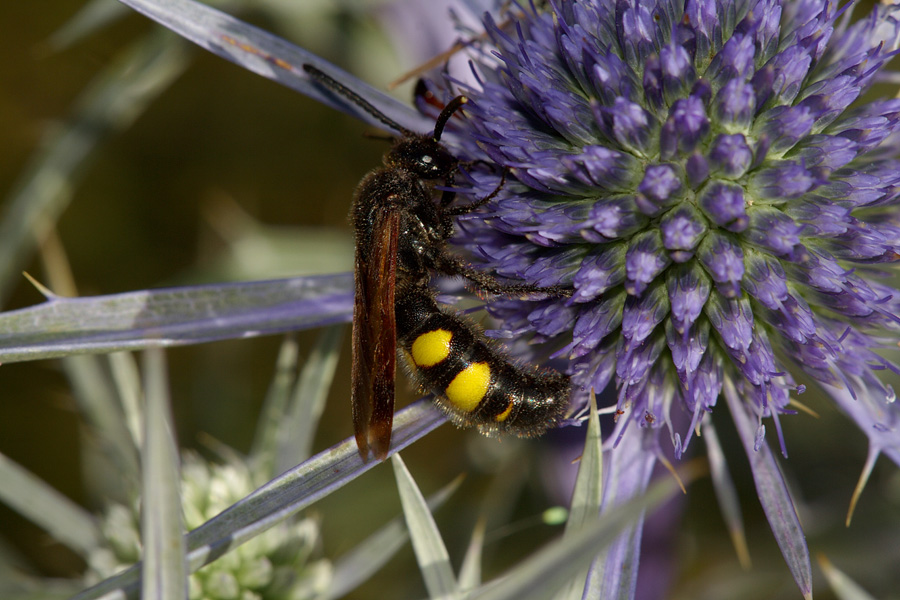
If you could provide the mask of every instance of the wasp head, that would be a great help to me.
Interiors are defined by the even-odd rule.
[[[448,178],[459,162],[438,142],[431,137],[426,135],[420,136],[406,136],[399,138],[390,152],[386,155],[386,163],[389,167],[406,169],[422,179],[431,180]]]

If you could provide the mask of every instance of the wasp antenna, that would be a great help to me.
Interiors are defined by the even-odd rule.
[[[435,125],[433,137],[435,142],[439,142],[444,128],[446,124],[454,113],[462,107],[469,100],[464,96],[457,96],[448,103],[443,109],[437,119]]]
[[[303,70],[312,78],[321,83],[335,92],[343,96],[361,108],[367,113],[372,116],[385,125],[404,135],[414,135],[414,133],[395,122],[358,94],[313,65],[307,63],[302,65]]]

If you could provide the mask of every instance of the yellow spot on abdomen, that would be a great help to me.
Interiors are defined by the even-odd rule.
[[[414,364],[419,367],[431,367],[443,361],[449,356],[452,337],[452,332],[442,329],[438,329],[423,334],[417,337],[413,343],[411,349],[411,353]]]
[[[508,418],[511,413],[514,406],[514,403],[511,401],[505,410],[501,413],[494,417],[495,422],[503,422]]]
[[[487,393],[489,387],[491,374],[490,366],[482,361],[470,365],[457,374],[445,390],[445,394],[448,400],[459,409],[466,412],[472,412],[478,405]]]

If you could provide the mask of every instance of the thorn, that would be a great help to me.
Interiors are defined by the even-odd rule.
[[[51,290],[38,281],[27,272],[22,272],[23,276],[48,300],[54,300],[60,298],[60,296],[51,291]]]

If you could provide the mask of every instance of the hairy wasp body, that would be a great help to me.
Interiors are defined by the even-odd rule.
[[[465,277],[480,291],[493,294],[564,293],[559,290],[525,285],[504,285],[486,273],[476,270],[448,251],[446,242],[453,233],[453,217],[475,210],[494,195],[469,205],[453,206],[454,193],[444,192],[438,200],[432,186],[436,183],[450,185],[460,162],[440,144],[440,136],[448,120],[466,101],[458,96],[443,109],[430,136],[412,132],[389,120],[369,103],[314,67],[304,64],[304,70],[317,81],[362,107],[401,134],[385,157],[383,166],[367,174],[358,186],[351,211],[351,222],[356,235],[352,386],[353,421],[360,454],[366,460],[370,450],[381,460],[389,451],[393,415],[397,344],[420,387],[435,394],[439,405],[458,426],[474,426],[487,435],[510,433],[525,437],[538,435],[557,423],[566,409],[570,390],[569,378],[559,373],[514,364],[472,324],[451,309],[439,307],[429,283],[433,273]]]

